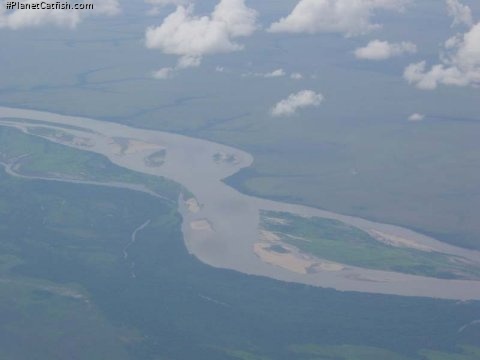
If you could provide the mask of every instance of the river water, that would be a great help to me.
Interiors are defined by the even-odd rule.
[[[404,228],[370,221],[304,206],[267,200],[245,195],[223,183],[223,179],[252,164],[254,160],[251,155],[241,150],[208,141],[160,131],[140,129],[114,123],[37,111],[0,107],[0,125],[15,127],[25,131],[27,125],[17,119],[23,119],[31,122],[28,126],[58,129],[73,136],[89,140],[89,146],[70,142],[69,146],[102,154],[119,166],[151,175],[163,176],[181,184],[192,192],[200,205],[198,212],[189,211],[184,203],[180,202],[179,209],[184,219],[182,228],[187,249],[201,261],[214,267],[232,269],[248,274],[265,276],[280,280],[336,289],[342,291],[353,291],[464,300],[480,299],[480,281],[464,280],[447,280],[346,266],[342,270],[334,271],[327,270],[306,274],[299,273],[262,261],[253,250],[259,239],[259,210],[283,211],[305,216],[315,216],[339,220],[368,231],[374,230],[387,234],[404,238],[437,251],[459,256],[480,264],[480,252],[452,246]],[[149,166],[144,158],[154,152],[153,148],[145,147],[138,151],[128,151],[121,153],[111,144],[114,138],[132,139],[148,144],[155,144],[166,149],[165,163],[158,167]],[[236,161],[213,161],[217,154],[229,156]],[[196,223],[208,224],[211,229],[191,225]]]

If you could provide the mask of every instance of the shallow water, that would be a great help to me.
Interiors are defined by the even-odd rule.
[[[190,212],[181,201],[179,209],[184,218],[183,227],[185,243],[189,251],[203,262],[215,267],[232,269],[249,274],[261,275],[281,280],[337,289],[343,291],[354,291],[467,300],[480,298],[480,281],[460,280],[444,280],[384,271],[372,270],[349,266],[340,271],[322,271],[311,274],[300,274],[264,262],[254,253],[253,248],[259,237],[258,231],[260,210],[284,211],[306,216],[315,216],[336,219],[366,230],[375,230],[406,238],[439,251],[460,256],[480,264],[480,252],[463,249],[446,244],[404,228],[372,222],[367,220],[308,207],[267,200],[244,195],[220,181],[253,163],[253,157],[244,151],[207,141],[159,131],[139,129],[113,123],[36,111],[0,107],[0,124],[25,129],[27,125],[12,119],[22,119],[47,122],[37,126],[59,128],[68,134],[89,139],[94,143],[91,147],[70,144],[70,146],[106,155],[114,163],[132,170],[168,178],[180,183],[192,192],[201,206],[197,213]],[[114,137],[135,139],[167,148],[165,163],[159,167],[148,167],[143,158],[156,151],[152,149],[120,154],[111,143]],[[192,221],[207,220],[213,230],[194,230],[190,225]],[[214,154],[233,154],[236,162],[214,162]],[[62,128],[65,124],[85,129]]]

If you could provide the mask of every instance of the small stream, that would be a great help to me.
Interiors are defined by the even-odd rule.
[[[151,220],[147,220],[147,221],[135,229],[132,234],[130,242],[124,247],[123,251],[124,259],[128,261],[130,261],[131,275],[132,278],[136,278],[135,269],[135,262],[129,258],[129,254],[128,251],[130,247],[134,245],[137,240],[137,233],[145,228],[150,224]]]

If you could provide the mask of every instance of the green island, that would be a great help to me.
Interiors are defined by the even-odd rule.
[[[91,181],[102,183],[115,183],[142,186],[162,197],[175,202],[181,190],[186,194],[190,194],[188,190],[173,182],[164,178],[144,174],[122,168],[110,162],[106,157],[86,151],[80,151],[67,146],[42,139],[38,136],[53,136],[61,138],[69,142],[73,136],[59,131],[41,127],[29,128],[29,134],[25,134],[19,130],[0,126],[0,162],[12,165],[18,174],[33,177],[62,178],[66,180]],[[157,154],[153,154],[152,165],[158,164]]]
[[[365,231],[337,220],[315,217],[311,218],[303,217],[283,212],[263,211],[261,215],[261,228],[274,233],[284,243],[292,245],[303,252],[319,258],[344,264],[373,269],[384,270],[448,279],[480,279],[480,264],[471,263],[464,259],[456,256],[400,245],[392,245]],[[288,251],[279,244],[274,244],[270,249],[277,252],[283,252]]]

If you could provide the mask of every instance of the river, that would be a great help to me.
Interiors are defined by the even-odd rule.
[[[77,139],[65,145],[102,154],[119,166],[147,174],[165,177],[181,184],[194,194],[199,206],[193,211],[183,201],[179,201],[179,210],[183,217],[182,228],[187,249],[201,261],[214,267],[232,269],[248,274],[264,276],[280,280],[336,289],[342,291],[352,291],[463,300],[480,299],[480,281],[466,280],[448,280],[347,266],[338,270],[327,269],[313,273],[300,273],[262,260],[253,250],[259,239],[259,210],[283,211],[304,216],[315,216],[339,220],[368,231],[375,231],[407,239],[415,244],[480,263],[480,252],[452,246],[405,228],[379,223],[309,207],[268,200],[245,195],[225,184],[223,179],[252,164],[254,160],[250,154],[241,150],[208,141],[165,132],[135,128],[119,124],[83,118],[30,110],[0,107],[0,125],[15,127],[24,131],[33,127],[38,127],[61,131]],[[144,159],[160,149],[165,149],[165,158],[162,166],[151,166]],[[66,144],[64,140],[50,137],[49,140]],[[130,145],[119,151],[119,143]],[[28,120],[28,124],[18,119]]]

